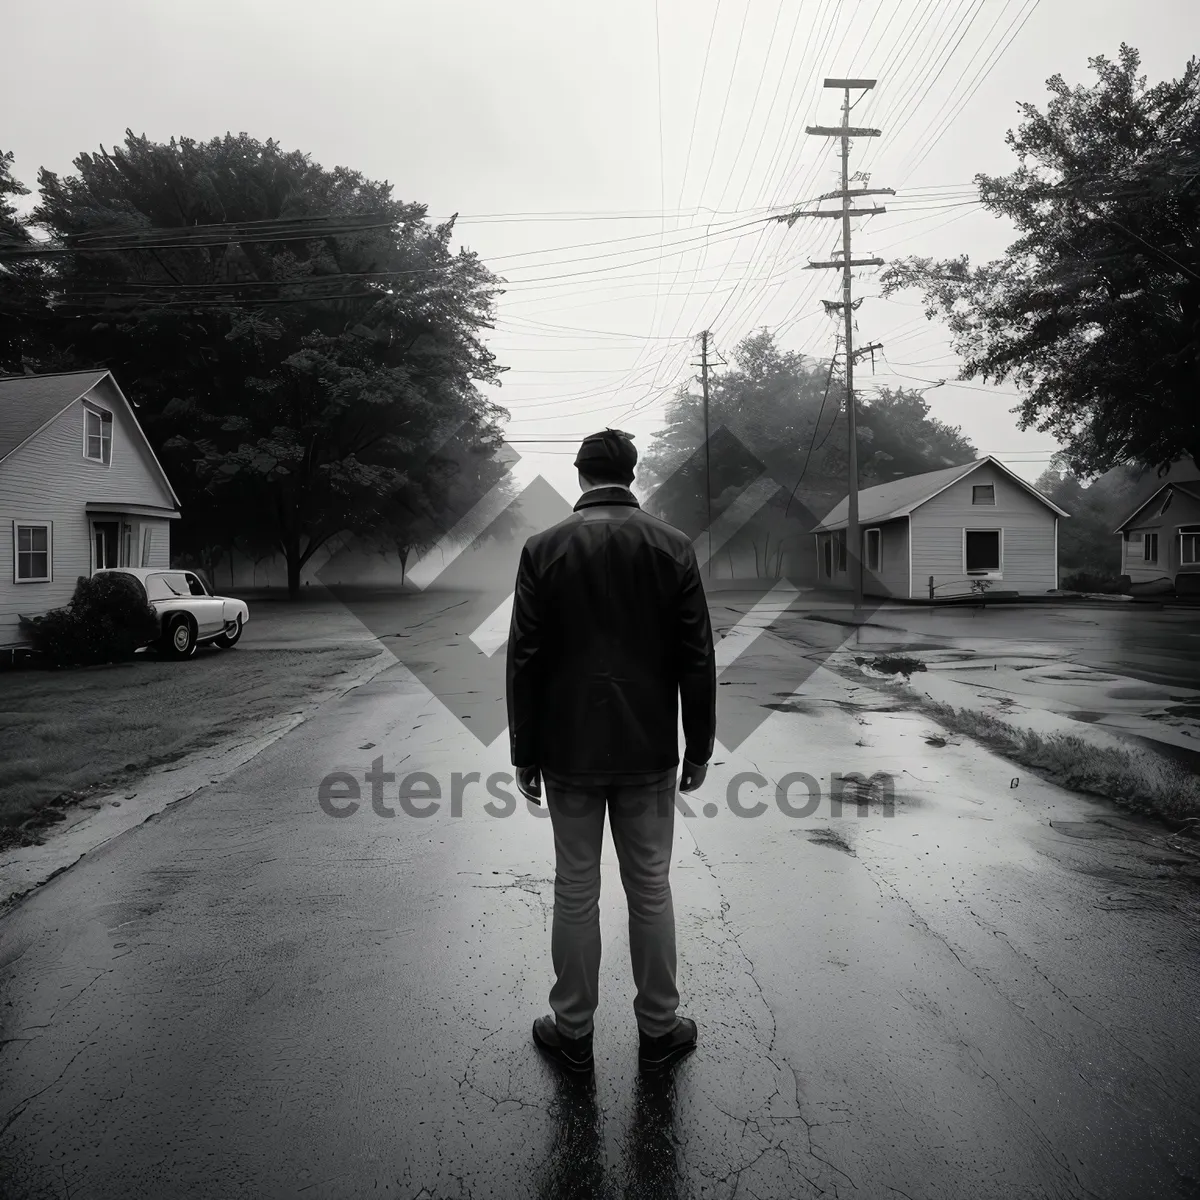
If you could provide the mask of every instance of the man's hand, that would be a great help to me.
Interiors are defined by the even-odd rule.
[[[685,757],[679,774],[679,791],[684,792],[691,792],[699,788],[704,782],[707,772],[707,764],[699,765],[691,762]]]
[[[537,766],[516,768],[516,780],[518,788],[527,799],[539,805],[541,804],[541,792],[540,771]]]

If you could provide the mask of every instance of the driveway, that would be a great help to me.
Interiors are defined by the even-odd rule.
[[[508,800],[506,740],[485,745],[399,664],[321,711],[238,771],[105,846],[27,898],[0,923],[0,1172],[6,1196],[756,1197],[1097,1198],[1200,1196],[1200,1047],[1193,1001],[1200,988],[1195,861],[1148,824],[1117,820],[1108,807],[1039,783],[969,745],[927,746],[928,724],[873,690],[819,669],[732,753],[720,754],[704,790],[677,819],[673,876],[684,1009],[700,1022],[701,1046],[664,1090],[638,1085],[623,902],[610,845],[606,847],[602,920],[606,939],[594,1090],[565,1086],[530,1047],[529,1025],[547,1006],[553,865],[547,818]],[[788,693],[802,647],[766,631],[744,650],[721,705],[762,705],[764,687]],[[428,593],[394,605],[392,635],[452,639],[462,598]],[[896,802],[832,809],[831,774],[859,770],[892,776]],[[807,816],[784,815],[775,785],[796,771],[811,774],[819,799]],[[343,817],[325,813],[351,807],[340,771],[359,780],[358,808]],[[377,813],[365,773],[384,771]],[[809,791],[795,780],[784,802],[795,811]],[[472,704],[501,704],[495,687]]]

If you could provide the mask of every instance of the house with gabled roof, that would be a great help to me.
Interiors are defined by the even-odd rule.
[[[1143,502],[1114,532],[1122,539],[1122,574],[1128,577],[1132,590],[1194,595],[1200,593],[1200,480],[1178,480],[1165,483]]]
[[[132,408],[108,370],[97,370],[0,378],[0,646],[19,642],[19,617],[38,615],[69,602],[78,577],[112,566],[170,566],[170,523],[179,517],[179,501]]]
[[[985,585],[998,591],[1040,595],[1058,588],[1058,521],[1070,515],[992,456],[986,456],[973,462],[907,477],[860,490],[858,503],[865,594],[906,599],[939,598],[970,593]],[[814,530],[819,585],[837,588],[849,587],[848,550],[846,540],[848,500],[844,497]]]

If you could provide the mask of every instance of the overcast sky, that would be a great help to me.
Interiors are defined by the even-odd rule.
[[[855,254],[996,257],[1010,231],[968,202],[975,172],[1004,173],[1016,165],[1003,140],[1021,100],[1044,104],[1048,76],[1089,83],[1088,56],[1116,56],[1122,40],[1138,48],[1150,81],[1177,76],[1200,43],[1200,5],[1194,0],[689,0],[504,0],[337,0],[213,0],[202,6],[147,0],[6,5],[0,96],[0,148],[15,151],[17,176],[32,186],[39,166],[67,173],[76,154],[119,142],[127,126],[160,140],[243,131],[392,182],[399,198],[427,203],[431,217],[460,213],[459,237],[509,281],[492,346],[509,370],[495,396],[510,412],[513,439],[576,439],[607,423],[631,429],[645,445],[671,391],[696,370],[695,334],[707,326],[726,357],[748,330],[770,326],[785,347],[823,358],[832,350],[837,326],[822,312],[820,297],[838,298],[837,274],[802,269],[810,257],[827,258],[838,234],[835,221],[806,221],[791,228],[759,219],[768,210],[836,187],[835,143],[803,134],[805,124],[837,124],[841,93],[822,89],[825,76],[877,77],[877,88],[855,108],[854,121],[883,129],[882,138],[854,142],[852,168],[871,172],[870,185],[896,187],[886,215],[859,222]],[[886,359],[860,366],[860,383],[923,386],[958,372],[943,333],[924,319],[915,293],[882,301],[871,271],[857,272],[858,340],[884,342]],[[1014,391],[970,383],[929,391],[933,413],[1033,480],[1057,446],[1048,435],[1016,428]],[[570,482],[570,444],[517,442],[526,466],[564,487]]]

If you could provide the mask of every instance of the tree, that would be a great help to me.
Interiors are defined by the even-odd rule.
[[[28,219],[20,214],[13,198],[29,195],[29,189],[12,175],[14,157],[11,152],[0,152],[0,374],[23,374],[49,348],[42,343],[39,335],[45,328],[46,307],[45,270],[35,258],[6,258],[5,253],[32,246]]]
[[[714,519],[753,481],[765,473],[778,489],[747,525],[734,546],[753,556],[756,575],[777,578],[789,562],[794,573],[805,573],[811,561],[811,529],[847,492],[846,422],[839,403],[844,387],[835,366],[778,348],[770,331],[753,332],[734,350],[730,369],[714,372],[710,381],[710,469]],[[960,431],[929,417],[929,406],[917,392],[882,389],[874,399],[861,401],[858,426],[860,487],[975,459],[977,453]],[[703,405],[694,385],[686,385],[668,405],[665,426],[655,436],[643,462],[643,470],[660,488],[651,501],[657,513],[695,535],[707,526],[703,447]]]
[[[1059,524],[1059,566],[1065,572],[1082,572],[1093,576],[1117,578],[1122,568],[1120,539],[1114,532],[1119,522],[1126,518],[1135,506],[1141,472],[1128,466],[1114,468],[1088,483],[1072,472],[1064,456],[1057,457],[1035,483],[1035,487],[1070,514],[1070,519]]]
[[[298,594],[302,569],[336,535],[403,536],[405,521],[418,521],[411,496],[435,475],[428,462],[452,435],[491,447],[504,411],[483,398],[476,384],[497,379],[500,369],[479,335],[489,324],[499,282],[471,252],[450,250],[453,221],[430,227],[424,206],[392,199],[392,187],[345,168],[325,170],[306,155],[240,134],[203,142],[181,139],[160,145],[128,132],[122,148],[79,156],[70,178],[42,171],[35,219],[64,249],[51,270],[59,337],[80,363],[108,365],[137,404],[151,440],[162,449],[184,507],[180,547],[215,562],[234,539],[252,556],[273,547],[286,559],[289,593]]]
[[[1058,74],[1046,83],[1052,95],[1044,112],[1031,103],[1020,104],[1023,122],[1005,139],[1020,161],[1016,171],[1005,177],[976,176],[984,209],[1012,220],[1019,235],[1001,259],[973,268],[965,255],[942,263],[919,257],[901,260],[883,273],[884,295],[910,286],[924,289],[929,319],[942,316],[965,363],[960,377],[1013,382],[1027,390],[1019,409],[1021,426],[1052,433],[1066,446],[1072,469],[1087,476],[1127,462],[1161,467],[1184,455],[1200,455],[1200,184],[1200,63],[1192,58],[1179,79],[1147,87],[1136,50],[1122,44],[1118,64],[1100,56],[1089,61],[1098,78],[1093,87],[1069,87]]]
[[[829,480],[823,469],[825,449],[815,454],[795,499],[790,497],[820,414],[818,437],[828,438],[830,426],[837,421],[836,396],[825,387],[832,381],[829,367],[796,352],[781,351],[768,330],[750,333],[732,352],[729,369],[714,371],[710,378],[710,425],[709,470],[714,520],[747,486],[765,472],[782,488],[768,505],[759,510],[730,548],[752,553],[757,575],[774,576],[781,572],[785,555],[812,526],[811,512],[826,505]],[[703,401],[693,383],[682,387],[667,406],[665,426],[656,433],[642,461],[643,474],[660,487],[652,501],[653,510],[695,536],[708,525],[705,486]]]
[[[864,487],[902,477],[973,461],[977,456],[975,448],[957,427],[952,427],[929,415],[930,407],[918,390],[882,388],[870,399],[864,401],[858,414],[860,481]]]

